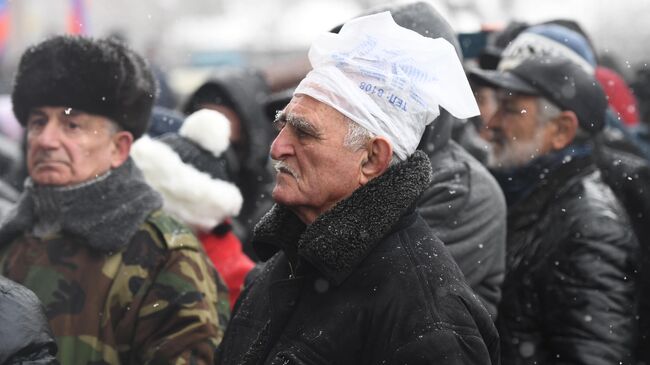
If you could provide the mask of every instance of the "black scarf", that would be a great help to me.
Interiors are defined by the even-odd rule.
[[[591,155],[592,149],[590,145],[570,145],[561,150],[550,153],[536,158],[523,166],[509,169],[496,169],[490,170],[493,175],[501,187],[504,193],[508,207],[512,206],[526,197],[540,185],[545,183],[555,170],[574,159],[586,157]]]
[[[162,198],[144,180],[140,171],[129,157],[124,164],[93,180],[74,186],[35,186],[29,177],[25,184],[25,189],[17,204],[4,220],[0,229],[0,246],[5,245],[22,233],[30,233],[38,235],[61,232],[77,237],[93,248],[107,252],[118,250],[126,245],[150,213],[162,207]]]

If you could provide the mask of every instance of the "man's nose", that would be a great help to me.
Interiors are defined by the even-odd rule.
[[[291,141],[291,137],[287,127],[285,127],[279,132],[274,140],[271,145],[270,154],[272,159],[277,160],[281,160],[292,154],[293,154],[294,150]]]
[[[500,127],[502,115],[501,109],[497,107],[497,109],[492,115],[486,122],[485,127],[489,130],[491,130]]]
[[[501,133],[501,131],[503,120],[503,114],[500,108],[497,109],[485,124],[482,133],[482,137],[488,141],[494,141],[495,137],[495,134]]]
[[[37,132],[32,133],[32,138],[30,138],[32,143],[37,143],[39,147],[46,148],[59,148],[61,141],[61,131],[59,127],[53,121],[49,121]]]

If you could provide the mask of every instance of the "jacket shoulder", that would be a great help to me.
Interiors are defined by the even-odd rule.
[[[149,215],[144,223],[150,225],[162,239],[161,245],[168,249],[174,250],[179,249],[184,249],[199,250],[201,245],[197,238],[189,228],[172,217],[160,210],[156,210]]]
[[[558,204],[565,204],[568,212],[575,215],[579,221],[587,221],[603,217],[611,218],[625,225],[628,224],[627,217],[618,199],[611,188],[604,182],[600,171],[597,170],[579,179],[564,192],[562,199],[558,200]],[[597,228],[591,223],[589,227]]]
[[[488,311],[466,283],[463,274],[443,243],[436,237],[423,219],[417,214],[413,223],[387,238],[378,257],[373,255],[370,263],[387,272],[392,271],[384,266],[377,264],[376,260],[385,257],[390,257],[390,266],[409,269],[400,269],[400,275],[388,275],[386,280],[391,296],[398,291],[404,300],[399,306],[400,312],[409,313],[401,317],[402,325],[412,327],[405,332],[412,333],[414,337],[407,337],[414,342],[405,342],[401,351],[403,355],[407,353],[418,354],[431,343],[426,341],[445,342],[449,341],[451,348],[462,351],[452,344],[458,341],[476,341],[476,350],[480,349],[484,360],[487,354],[496,354],[498,346],[498,335]],[[392,255],[387,251],[392,248]],[[396,302],[390,301],[392,307]]]
[[[436,229],[441,228],[447,231],[452,231],[467,223],[471,223],[478,218],[491,219],[496,214],[501,222],[505,222],[506,210],[505,199],[497,182],[487,170],[473,157],[452,141],[447,148],[429,156],[433,167],[435,166],[431,182],[418,201],[418,209],[429,225]],[[445,244],[450,243],[443,238]]]

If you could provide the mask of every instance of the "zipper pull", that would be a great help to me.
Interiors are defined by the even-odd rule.
[[[287,260],[290,271],[289,276],[290,280],[291,279],[295,278],[295,274],[293,268],[293,267],[290,260]]]

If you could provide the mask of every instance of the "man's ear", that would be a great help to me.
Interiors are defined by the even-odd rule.
[[[361,168],[360,183],[361,185],[365,185],[370,180],[384,173],[388,169],[393,153],[391,144],[385,137],[374,137],[368,144],[366,148],[367,150],[367,156],[362,162]]]
[[[134,140],[133,136],[130,132],[124,131],[119,131],[112,136],[112,142],[114,145],[114,149],[111,158],[111,168],[116,168],[122,165],[126,161],[129,156],[130,150]]]
[[[576,114],[572,111],[562,111],[559,116],[552,120],[555,126],[550,139],[550,143],[554,151],[562,149],[571,143],[575,137],[579,126]]]

